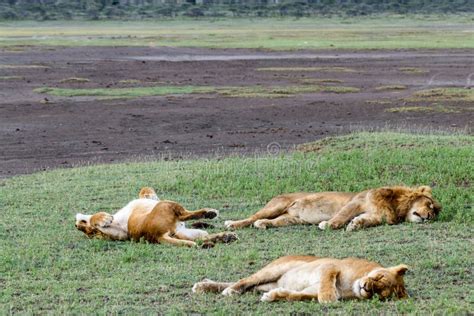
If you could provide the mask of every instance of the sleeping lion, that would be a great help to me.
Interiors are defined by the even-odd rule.
[[[76,214],[76,228],[84,233],[89,237],[94,237],[112,240],[127,240],[131,239],[137,241],[143,238],[147,241],[153,243],[165,243],[192,247],[197,245],[195,241],[199,240],[203,241],[203,247],[212,247],[215,242],[231,242],[237,239],[235,233],[229,232],[225,232],[209,235],[206,231],[198,229],[189,229],[185,227],[184,221],[203,218],[213,218],[218,215],[218,211],[214,209],[210,209],[206,208],[195,211],[188,211],[179,204],[172,201],[160,201],[152,188],[145,187],[141,189],[138,199],[132,201],[113,215],[104,212],[100,212],[92,215]]]
[[[279,195],[266,204],[263,209],[246,219],[235,221],[225,221],[225,227],[235,229],[253,225],[258,228],[277,227],[300,224],[318,224],[320,229],[330,228],[335,229],[341,228],[347,224],[347,230],[350,231],[386,223],[391,225],[400,223],[404,221],[417,223],[421,223],[435,218],[441,210],[441,205],[433,199],[431,187],[427,186],[413,188],[402,186],[394,186],[368,190],[358,193],[327,192],[315,193],[295,193]]]
[[[317,300],[321,303],[328,303],[350,298],[369,299],[376,295],[382,300],[394,296],[398,298],[408,297],[404,284],[403,276],[408,269],[406,265],[400,265],[388,268],[383,267],[377,263],[361,259],[351,258],[342,259],[322,258],[311,256],[284,256],[274,261],[252,275],[233,283],[217,282],[206,279],[195,284],[192,289],[193,293],[214,292],[220,292],[224,295],[240,294],[253,289],[264,293],[260,300],[269,302],[280,300],[296,301],[307,300]]]

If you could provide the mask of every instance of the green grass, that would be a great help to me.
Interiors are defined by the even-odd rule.
[[[82,89],[54,88],[46,87],[35,89],[34,92],[48,94],[56,96],[71,97],[85,96],[98,97],[107,97],[118,98],[116,97],[133,98],[150,96],[192,94],[210,94],[215,93],[229,97],[248,97],[252,98],[263,97],[269,98],[286,97],[297,94],[326,92],[337,93],[355,93],[360,91],[357,87],[335,86],[303,85],[301,86],[276,86],[266,87],[262,86],[222,87],[200,86],[164,86],[146,87],[118,88],[106,89],[102,88],[96,89]]]
[[[474,48],[474,34],[472,30],[472,14],[463,15],[418,15],[396,16],[398,15],[345,18],[338,17],[330,18],[321,17],[294,19],[290,18],[278,19],[274,18],[264,19],[190,19],[147,21],[59,21],[36,22],[28,21],[6,22],[0,23],[0,46],[39,45],[66,46],[145,46],[149,47],[162,46],[222,48],[259,48],[275,50],[316,49],[390,49],[417,48]]]
[[[429,72],[428,70],[414,67],[402,67],[397,69],[402,73],[411,74],[424,74]]]
[[[0,81],[18,80],[22,80],[25,78],[21,76],[0,76]]]
[[[382,85],[384,86],[379,86],[374,89],[377,91],[398,91],[407,89],[408,88],[404,85]]]
[[[417,135],[390,133],[362,133],[319,141],[306,148],[307,153],[299,152],[278,156],[130,163],[50,171],[0,181],[0,252],[0,313],[135,314],[285,314],[296,313],[319,314],[466,314],[472,311],[473,221],[474,137],[462,135]],[[220,245],[210,250],[177,248],[165,245],[89,240],[74,228],[74,213],[79,212],[113,211],[135,197],[140,186],[154,186],[161,197],[178,201],[190,209],[207,206],[221,209],[221,215],[212,231],[223,230],[223,220],[241,218],[254,212],[273,196],[282,192],[336,190],[360,191],[365,188],[402,183],[409,185],[434,184],[434,195],[445,207],[437,221],[424,225],[407,224],[377,227],[358,232],[320,231],[315,226],[297,226],[261,231],[251,228],[238,231],[241,240],[229,245]],[[253,272],[274,258],[295,253],[339,257],[353,256],[369,258],[385,265],[404,263],[411,266],[405,280],[411,297],[404,301],[349,301],[323,306],[315,302],[298,302],[260,303],[258,294],[248,293],[242,296],[226,298],[216,295],[191,295],[192,284],[206,277],[218,280],[235,280]]]
[[[395,107],[389,108],[385,110],[386,112],[397,113],[418,112],[427,112],[448,113],[459,113],[460,111],[459,109],[443,106],[445,105],[436,104],[438,105],[428,106],[411,106]]]
[[[90,82],[90,80],[86,78],[72,77],[68,78],[66,78],[59,81],[61,83],[86,83]]]
[[[266,68],[257,68],[257,71],[280,72],[355,72],[355,70],[350,68],[344,67],[268,67]]]
[[[439,88],[427,89],[415,92],[412,96],[405,99],[410,102],[429,101],[457,101],[474,102],[474,89],[470,89],[455,87],[448,87],[444,88]]]

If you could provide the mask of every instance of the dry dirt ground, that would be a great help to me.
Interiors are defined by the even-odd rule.
[[[95,47],[65,48],[57,47],[29,47],[13,51],[5,49],[0,52],[0,178],[52,168],[65,167],[91,163],[114,162],[147,157],[168,157],[172,159],[190,155],[205,156],[235,152],[250,153],[266,151],[268,144],[277,142],[284,151],[297,144],[352,130],[390,127],[410,129],[461,129],[471,134],[473,119],[473,101],[447,99],[407,101],[416,91],[436,87],[470,87],[469,75],[474,73],[474,55],[472,50],[394,51],[325,51],[271,52],[255,50],[218,50],[175,48]],[[94,97],[57,97],[34,92],[34,88],[47,87],[76,88],[119,88],[164,85],[231,86],[288,86],[309,84],[357,87],[359,92],[342,94],[325,92],[292,95],[282,98],[228,97],[217,94],[159,96],[128,99],[102,99]],[[268,67],[324,67],[311,71],[258,71]],[[407,89],[395,90],[376,89],[388,85],[403,85]],[[86,78],[88,82],[60,82],[71,77]],[[414,106],[425,106],[423,111],[412,110]],[[406,110],[394,111],[398,106]]]

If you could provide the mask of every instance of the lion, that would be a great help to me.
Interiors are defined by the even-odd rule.
[[[235,282],[217,282],[207,279],[194,284],[192,293],[219,292],[226,296],[240,294],[253,289],[264,293],[260,300],[267,302],[282,300],[294,301],[309,300],[317,300],[321,303],[329,303],[344,299],[356,298],[361,299],[369,299],[376,295],[381,299],[386,299],[394,296],[399,299],[408,297],[403,278],[408,267],[403,264],[392,267],[386,268],[375,262],[356,258],[335,259],[331,258],[323,258],[312,256],[284,256],[272,262],[252,275]]]
[[[160,201],[155,192],[152,188],[147,187],[140,189],[139,199],[133,200],[113,215],[105,212],[100,212],[92,215],[76,214],[76,228],[91,238],[98,238],[112,240],[130,240],[138,241],[142,238],[151,243],[165,243],[180,246],[197,247],[196,240],[201,240],[204,247],[213,247],[215,242],[231,242],[237,239],[236,233],[224,232],[209,235],[206,231],[198,229],[189,229],[185,227],[184,221],[203,218],[215,218],[219,212],[214,209],[206,208],[195,211],[189,211],[176,202],[170,201]]]
[[[339,229],[347,225],[347,230],[351,231],[368,227],[380,225],[386,223],[391,225],[400,223],[404,221],[416,223],[423,223],[436,217],[441,210],[441,205],[432,198],[432,189],[428,186],[423,186],[412,188],[404,186],[394,186],[367,190],[359,193],[330,192],[312,193],[293,193],[280,195],[274,198],[255,214],[243,220],[224,222],[227,228],[236,229],[252,225],[263,230],[268,227],[279,227],[300,224],[316,224],[322,229],[330,228]]]

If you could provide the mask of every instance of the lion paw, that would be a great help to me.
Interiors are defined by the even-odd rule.
[[[107,213],[103,212],[102,213],[98,213],[94,215],[91,219],[91,225],[97,227],[104,228],[109,226],[112,224],[114,217],[111,215]]]
[[[263,294],[260,300],[260,301],[265,302],[270,302],[274,301],[274,297],[272,296],[270,292],[267,292]]]
[[[215,209],[208,208],[204,209],[206,210],[206,215],[205,213],[204,218],[211,219],[215,218],[219,216],[219,211]]]
[[[210,282],[211,284],[212,282],[213,281],[206,279],[203,280],[203,281],[195,283],[192,288],[192,292],[195,293],[202,293],[206,292],[206,289]]]
[[[318,229],[324,230],[329,229],[327,228],[331,228],[330,227],[329,221],[323,221],[321,222],[320,222],[318,226],[320,228]]]
[[[222,293],[222,295],[227,296],[235,295],[236,294],[241,294],[238,291],[230,287],[227,287]]]
[[[254,222],[254,227],[261,229],[266,229],[267,227],[267,221],[265,220],[258,220]]]
[[[346,231],[352,231],[360,229],[362,226],[362,220],[358,219],[359,218],[354,218],[348,225],[346,228]]]
[[[236,223],[236,221],[228,220],[224,222],[224,226],[229,229],[234,229],[236,228],[234,224]]]

